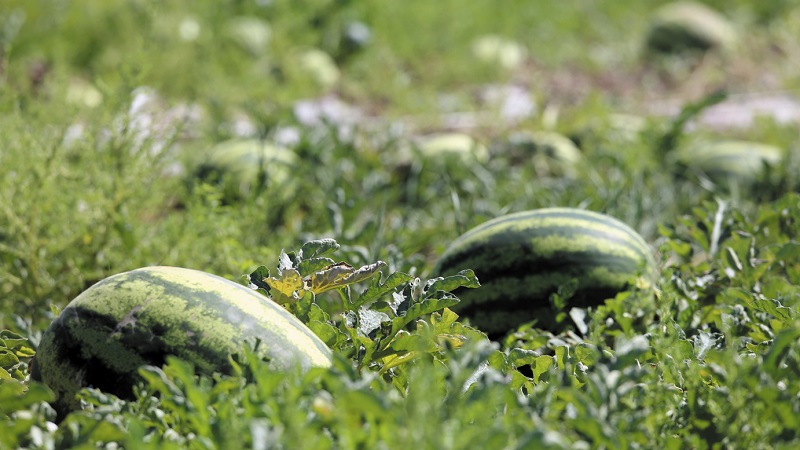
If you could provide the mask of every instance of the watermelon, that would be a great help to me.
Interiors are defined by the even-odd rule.
[[[254,57],[259,57],[264,55],[267,51],[272,35],[272,31],[269,22],[254,16],[240,16],[229,19],[224,26],[223,33],[230,41]]]
[[[446,163],[458,161],[468,163],[474,162],[485,163],[489,160],[489,150],[482,144],[478,140],[467,134],[461,133],[437,133],[420,138],[416,143],[416,149],[421,157],[427,161],[434,162],[444,162]]]
[[[576,168],[580,165],[583,159],[582,153],[572,140],[560,133],[549,131],[522,131],[510,134],[504,143],[500,144],[502,151],[514,160],[520,160],[525,163],[531,163],[536,169],[537,174],[542,173],[549,173],[561,175],[577,176]]]
[[[268,359],[275,370],[283,370],[298,365],[304,368],[330,366],[332,357],[330,349],[300,321],[279,305],[250,288],[202,271],[175,267],[156,266],[138,269],[114,275],[98,282],[79,295],[64,308],[43,334],[32,369],[32,378],[49,386],[57,394],[57,409],[63,411],[76,408],[75,393],[81,388],[91,386],[124,398],[131,398],[132,387],[138,378],[137,369],[144,365],[163,365],[167,355],[173,355],[192,363],[200,374],[230,373],[229,355],[242,351],[248,341],[260,340],[256,350],[258,355]]]
[[[654,12],[647,34],[646,47],[650,52],[655,53],[679,54],[689,52],[703,52],[714,49],[727,50],[733,48],[737,40],[737,34],[735,29],[728,19],[717,11],[702,3],[690,1],[678,1],[663,5]]]
[[[465,269],[473,269],[481,284],[481,288],[456,291],[462,302],[452,308],[491,337],[501,335],[524,323],[536,320],[538,327],[556,331],[556,312],[549,297],[561,290],[563,296],[571,285],[575,287],[574,295],[567,299],[567,308],[599,305],[627,288],[632,283],[648,289],[654,280],[655,264],[651,250],[643,238],[627,225],[609,216],[585,210],[569,208],[546,208],[515,213],[495,218],[468,231],[453,242],[439,259],[432,271],[433,276],[451,275]]]
[[[784,152],[781,148],[771,145],[757,142],[734,140],[723,140],[717,141],[699,140],[681,147],[672,156],[675,161],[693,171],[697,172],[720,185],[730,187],[734,183],[739,185],[746,186],[760,179],[768,167],[775,167],[783,161]]]
[[[520,43],[495,35],[484,35],[473,41],[472,48],[472,53],[475,58],[482,63],[507,70],[511,70],[519,67],[524,62],[527,52],[526,48]]]
[[[291,174],[298,160],[296,154],[289,149],[258,139],[231,139],[217,144],[205,151],[195,155],[191,155],[188,162],[190,176],[188,181],[190,185],[197,179],[221,185],[226,200],[231,201],[251,196],[267,185],[279,186],[282,191],[291,191],[295,188],[291,181]]]

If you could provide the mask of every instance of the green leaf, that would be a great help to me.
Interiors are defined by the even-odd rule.
[[[271,291],[270,290],[270,286],[265,280],[269,279],[270,275],[270,272],[268,268],[262,265],[260,266],[247,277],[250,284],[254,285],[257,289],[262,289],[267,292]]]
[[[438,291],[437,296],[427,298],[409,308],[405,315],[399,317],[395,317],[392,321],[392,334],[396,333],[402,329],[412,321],[422,316],[454,305],[459,302],[458,298],[452,294],[442,291]]]
[[[596,348],[592,347],[587,344],[580,344],[575,347],[575,354],[577,361],[586,364],[590,364],[594,362],[596,354]]]
[[[8,342],[13,342],[17,341],[21,343],[23,342],[27,342],[27,339],[23,336],[9,330],[4,329],[0,331],[0,340],[6,341],[6,345],[10,348],[13,348],[14,345]]]
[[[336,264],[336,262],[329,258],[312,258],[300,262],[297,267],[298,272],[304,277],[312,274],[318,271],[321,271],[328,267]]]
[[[556,347],[555,352],[555,356],[558,368],[561,370],[564,370],[566,362],[569,357],[569,350],[568,346],[563,345]]]
[[[339,332],[336,327],[328,323],[317,320],[310,320],[307,325],[327,346],[332,347],[338,342],[339,336]]]
[[[794,242],[789,242],[780,246],[778,250],[775,255],[779,261],[790,261],[794,262],[800,259],[800,243]]]
[[[169,379],[162,369],[154,366],[144,366],[138,369],[139,375],[143,378],[150,387],[166,396],[175,398],[178,397],[183,397],[181,390],[177,387],[173,381]]]
[[[533,377],[534,383],[538,383],[540,379],[543,374],[547,373],[552,366],[554,362],[554,357],[546,355],[541,356],[536,357],[532,365],[533,373]]]
[[[783,306],[780,302],[770,299],[758,299],[745,303],[745,306],[753,309],[767,313],[777,318],[786,324],[790,324],[794,322],[794,319],[798,317],[798,312],[791,308]]]
[[[664,153],[673,149],[684,132],[684,128],[689,121],[700,114],[705,109],[723,101],[727,98],[727,93],[721,89],[713,92],[697,101],[685,104],[678,116],[672,122],[668,130],[660,139],[658,146],[659,151]]]
[[[389,348],[399,353],[413,351],[427,353],[434,352],[440,350],[440,346],[433,341],[418,334],[401,333],[390,343]]]
[[[436,334],[440,334],[452,332],[452,328],[459,316],[454,312],[448,308],[444,308],[440,313],[433,313],[431,316],[431,322],[434,326],[434,331]]]
[[[289,303],[288,310],[305,323],[309,321],[309,314],[313,306],[315,306],[315,296],[313,292],[309,291],[298,291],[293,297],[293,302]]]
[[[487,360],[489,367],[493,368],[499,371],[504,374],[508,372],[509,365],[507,357],[503,352],[496,350],[491,353]]]
[[[54,400],[54,394],[48,387],[41,383],[36,382],[26,383],[13,379],[0,381],[0,414],[4,414],[25,409],[35,404],[42,402],[50,402]]]
[[[18,364],[19,360],[12,350],[4,348],[0,348],[0,368],[4,368],[8,369]]]
[[[458,274],[446,277],[441,277],[429,280],[426,292],[432,292],[441,291],[450,292],[460,287],[473,288],[478,288],[481,286],[478,279],[475,275],[473,270],[461,270]]]
[[[774,378],[782,378],[780,374],[781,370],[781,364],[787,353],[795,347],[797,339],[800,338],[800,327],[792,327],[781,331],[776,337],[770,349],[764,358],[762,366],[763,370]]]
[[[331,320],[329,316],[318,304],[314,303],[310,305],[308,314],[309,320],[314,320],[324,322]]]
[[[395,272],[388,276],[385,282],[381,282],[381,277],[373,277],[370,286],[366,288],[358,299],[353,302],[352,306],[354,309],[359,307],[362,305],[367,304],[380,298],[386,294],[392,291],[399,286],[412,280],[414,278],[407,274],[400,272]]]
[[[537,358],[542,355],[538,352],[534,351],[520,348],[514,348],[509,351],[508,360],[511,365],[515,368],[523,366],[528,365],[534,364]]]
[[[307,242],[301,247],[300,254],[304,260],[320,257],[324,255],[338,250],[341,246],[333,239],[321,239]]]

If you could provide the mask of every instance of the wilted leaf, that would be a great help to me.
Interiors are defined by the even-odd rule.
[[[305,288],[314,292],[319,293],[342,286],[338,285],[356,270],[348,264],[343,262],[333,264],[328,265],[305,278]]]
[[[382,269],[386,267],[386,263],[379,261],[378,262],[356,269],[346,263],[342,262],[331,265],[307,277],[305,281],[305,288],[312,291],[317,294],[333,289],[340,288],[350,284],[357,283],[370,278]]]

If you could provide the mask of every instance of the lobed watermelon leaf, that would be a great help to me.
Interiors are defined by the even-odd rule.
[[[481,285],[472,270],[464,270],[453,276],[435,278],[426,282],[402,272],[395,272],[384,277],[382,271],[389,266],[382,261],[355,267],[346,262],[337,262],[326,256],[340,247],[332,238],[306,243],[297,253],[280,251],[277,276],[269,276],[269,271],[262,265],[249,275],[251,286],[268,292],[271,298],[285,307],[307,325],[324,342],[336,351],[356,359],[359,367],[369,367],[384,374],[423,355],[435,353],[442,355],[446,347],[459,348],[469,336],[483,336],[479,333],[457,322],[458,316],[447,308],[459,302],[458,298],[449,292],[459,288],[476,288]],[[317,302],[317,295],[336,290],[341,300],[341,311],[329,311]],[[416,320],[417,326],[430,331],[410,338],[406,328]],[[368,287],[360,291],[352,287],[369,281]],[[400,372],[392,371],[398,377],[403,378]]]

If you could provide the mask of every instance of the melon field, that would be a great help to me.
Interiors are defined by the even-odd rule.
[[[800,37],[800,6],[793,0],[618,1],[606,0],[523,1],[229,0],[210,2],[171,0],[5,0],[0,3],[0,449],[125,448],[184,449],[800,449]]]

